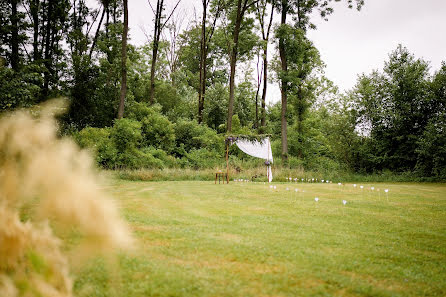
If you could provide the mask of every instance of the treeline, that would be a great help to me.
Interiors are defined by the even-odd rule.
[[[333,12],[332,1],[292,1],[202,0],[202,17],[185,26],[175,8],[169,11],[164,0],[152,1],[154,31],[145,45],[136,48],[128,37],[128,21],[127,0],[102,0],[97,3],[80,0],[0,0],[0,111],[32,106],[53,97],[67,98],[70,107],[61,119],[61,134],[73,136],[80,145],[95,150],[98,165],[107,168],[156,168],[175,167],[210,168],[223,166],[225,134],[271,134],[276,164],[287,167],[326,172],[345,171],[367,174],[389,171],[439,179],[446,178],[446,136],[445,131],[446,63],[432,75],[427,61],[415,57],[401,45],[391,53],[382,70],[360,76],[354,89],[342,95],[323,74],[324,65],[316,48],[307,37],[307,31],[315,28],[309,17],[315,9],[326,19]],[[281,89],[280,102],[266,106],[267,82],[277,83]],[[232,149],[231,160],[234,164],[262,164]],[[364,2],[347,0],[347,5],[360,9]],[[270,46],[277,48],[277,54],[269,58]],[[273,23],[275,14],[281,21]]]

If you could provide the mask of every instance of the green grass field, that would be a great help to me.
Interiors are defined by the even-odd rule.
[[[117,200],[123,216],[129,223],[138,241],[138,249],[134,253],[119,256],[119,262],[112,269],[99,258],[89,262],[76,273],[75,291],[78,296],[334,296],[446,296],[446,184],[365,184],[362,190],[349,184],[342,186],[335,184],[275,184],[277,189],[270,189],[268,183],[231,183],[227,185],[215,185],[211,182],[134,182],[115,180],[106,188]],[[383,189],[389,189],[387,196]]]

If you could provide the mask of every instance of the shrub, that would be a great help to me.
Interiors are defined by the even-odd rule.
[[[119,153],[122,153],[128,150],[134,149],[138,147],[142,139],[141,128],[141,124],[134,120],[123,118],[124,119],[119,119],[115,121],[113,128],[111,130],[111,137]]]
[[[153,148],[155,147],[147,147],[149,148],[144,148],[143,151],[150,154],[154,157],[159,160],[167,167],[176,167],[178,164],[178,160],[174,157],[170,155],[168,155],[164,150]]]
[[[96,163],[101,166],[105,168],[113,168],[116,158],[117,150],[113,142],[110,137],[111,128],[96,128],[88,127],[74,134],[74,138],[80,147],[90,149],[95,156]]]
[[[219,136],[214,130],[203,125],[198,124],[195,120],[181,120],[175,125],[176,145],[176,152],[178,156],[182,157],[188,152],[194,149],[196,150],[205,148],[209,151],[214,151],[221,154],[224,152],[224,140],[223,136]]]
[[[194,149],[189,152],[185,157],[187,161],[187,165],[195,169],[206,168],[211,168],[216,167],[223,164],[223,160],[221,155],[214,151],[210,151],[202,148],[203,149]]]
[[[40,87],[43,82],[41,71],[37,66],[32,65],[30,66],[25,66],[22,70],[17,72],[9,68],[3,67],[0,66],[0,84],[1,88],[0,97],[0,111],[20,107],[28,107],[34,104],[39,96],[41,91]]]
[[[416,171],[423,176],[430,176],[438,178],[446,178],[446,113],[443,112],[430,120],[427,125],[422,137],[417,142],[418,147],[416,151],[418,155]]]
[[[141,121],[142,127],[143,142],[141,143],[145,146],[153,146],[157,148],[160,148],[168,152],[172,150],[175,144],[175,138],[174,125],[169,121],[167,117],[155,112],[150,116],[146,117]]]
[[[125,151],[118,154],[116,162],[116,167],[121,168],[135,169],[146,168],[152,168],[161,169],[165,167],[162,161],[156,158],[152,155],[145,149],[141,150],[134,148],[130,148]]]
[[[160,148],[168,152],[172,151],[175,144],[175,136],[174,125],[169,121],[167,117],[161,114],[161,107],[158,105],[151,107],[144,103],[133,102],[129,108],[127,115],[128,118],[136,120],[141,123],[142,142],[142,146],[153,146],[156,148]]]

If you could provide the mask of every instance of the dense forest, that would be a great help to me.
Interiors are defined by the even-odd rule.
[[[178,2],[166,4],[163,0],[149,0],[153,15],[153,32],[147,32],[147,44],[134,47],[128,33],[128,0],[0,0],[0,113],[33,106],[52,98],[61,98],[67,102],[67,111],[59,119],[61,136],[73,137],[80,146],[94,151],[98,165],[108,169],[167,168],[214,168],[222,165],[225,153],[225,135],[271,134],[276,166],[317,171],[345,171],[363,174],[389,172],[433,179],[446,179],[446,63],[435,65],[415,56],[403,44],[390,53],[382,69],[360,75],[353,90],[343,93],[324,75],[324,64],[317,48],[307,36],[308,30],[317,30],[311,19],[316,16],[329,20],[335,1],[309,0],[203,0],[200,15],[186,26],[176,8]],[[280,101],[267,105],[267,89],[272,83],[280,86]],[[249,158],[231,148],[231,162],[250,162]],[[343,4],[359,11],[364,4],[362,0],[346,0]]]

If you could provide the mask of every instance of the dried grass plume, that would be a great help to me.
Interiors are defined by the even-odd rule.
[[[72,296],[72,283],[68,261],[61,248],[63,241],[55,236],[54,227],[63,230],[78,230],[85,242],[99,250],[128,248],[134,243],[127,226],[120,218],[116,208],[99,186],[97,177],[92,167],[92,161],[89,155],[81,150],[69,139],[62,139],[57,136],[57,127],[54,117],[57,112],[64,109],[61,101],[54,101],[32,110],[19,111],[0,117],[0,295],[9,297],[16,296]]]

